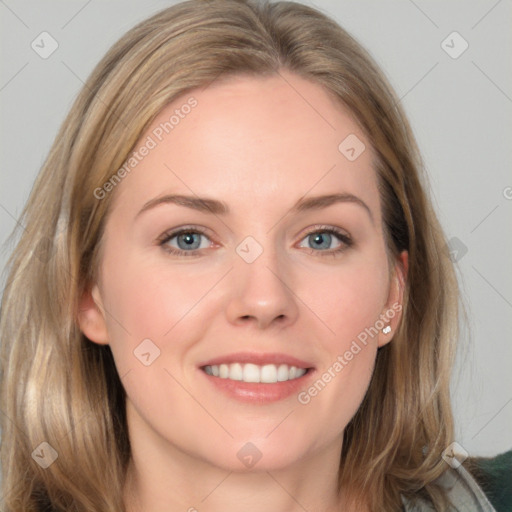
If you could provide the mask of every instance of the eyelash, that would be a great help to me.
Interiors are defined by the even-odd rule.
[[[164,251],[169,253],[174,256],[183,257],[198,257],[201,249],[197,249],[190,251],[179,250],[166,245],[170,240],[180,235],[187,234],[199,234],[208,237],[205,230],[198,226],[190,226],[173,231],[164,233],[158,240],[158,245],[162,247]],[[318,234],[327,233],[336,237],[343,245],[336,249],[322,251],[318,251],[312,248],[304,248],[311,254],[318,253],[322,256],[329,256],[336,257],[354,244],[349,235],[336,228],[329,226],[318,226],[306,233],[301,240],[313,234]]]

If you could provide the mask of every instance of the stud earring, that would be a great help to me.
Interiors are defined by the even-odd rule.
[[[386,334],[387,334],[391,332],[391,326],[387,325],[389,326],[384,327],[382,330],[383,333]]]

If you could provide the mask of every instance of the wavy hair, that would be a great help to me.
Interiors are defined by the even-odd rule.
[[[354,488],[355,501],[364,499],[372,511],[400,510],[401,495],[413,500],[421,496],[431,501],[437,510],[444,510],[446,499],[436,480],[447,468],[440,454],[454,438],[449,383],[458,332],[458,286],[451,261],[445,252],[445,238],[429,199],[424,168],[410,125],[391,86],[368,52],[332,19],[315,9],[297,3],[248,0],[188,0],[161,11],[129,30],[107,53],[92,72],[65,119],[36,180],[19,222],[25,227],[9,260],[0,321],[0,408],[2,489],[5,512],[74,511],[124,511],[123,492],[130,449],[125,412],[125,393],[109,347],[98,345],[85,338],[78,325],[79,299],[97,278],[101,242],[112,194],[99,201],[94,193],[120,168],[156,115],[177,97],[231,75],[271,76],[285,69],[320,85],[353,114],[376,153],[375,168],[380,191],[386,240],[390,258],[408,250],[408,272],[405,286],[402,322],[392,341],[378,350],[372,382],[359,409],[345,430],[339,470],[339,485]],[[59,458],[46,469],[36,462],[38,452],[49,449],[45,442],[54,448]]]

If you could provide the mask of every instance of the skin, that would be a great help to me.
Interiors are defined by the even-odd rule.
[[[369,384],[378,347],[390,342],[400,319],[399,312],[387,324],[392,330],[369,339],[367,345],[306,405],[299,404],[296,394],[274,403],[242,403],[221,393],[199,373],[198,364],[217,356],[240,351],[287,353],[312,363],[319,378],[367,327],[371,326],[394,304],[401,304],[406,253],[390,267],[382,228],[381,209],[371,147],[353,118],[319,86],[284,70],[272,78],[233,77],[193,92],[198,104],[116,187],[113,205],[106,224],[99,280],[82,299],[80,322],[82,331],[93,343],[110,344],[127,396],[127,416],[133,457],[125,491],[128,511],[228,510],[329,511],[343,503],[349,488],[335,495],[343,431],[359,407]],[[197,257],[180,257],[169,254],[156,241],[167,231],[192,224],[206,228]],[[212,215],[174,204],[163,204],[136,216],[147,201],[170,192],[224,200],[232,212],[228,215]],[[365,202],[371,213],[355,202],[337,203],[322,209],[291,214],[290,209],[300,198],[339,192],[353,194]],[[317,225],[338,226],[354,243],[333,257],[314,241]],[[352,163],[337,148],[350,133],[366,144],[366,150]],[[263,253],[249,265],[234,249],[249,235],[263,247]],[[147,367],[132,352],[147,337],[160,349],[160,356]],[[250,470],[241,463],[236,453],[249,441],[261,451],[261,459]],[[141,142],[192,95],[188,93],[165,108],[141,138]],[[345,247],[334,235],[328,248]],[[176,238],[166,244],[179,249]]]

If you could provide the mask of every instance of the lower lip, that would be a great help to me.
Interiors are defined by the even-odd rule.
[[[301,390],[305,388],[314,371],[313,369],[309,369],[303,376],[292,380],[273,383],[250,383],[212,376],[199,369],[200,373],[207,378],[210,383],[222,392],[231,397],[239,401],[253,403],[267,403],[274,402],[285,399],[292,395],[297,395]]]

